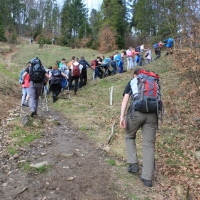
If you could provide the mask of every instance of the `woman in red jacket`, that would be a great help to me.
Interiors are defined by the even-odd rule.
[[[22,84],[22,96],[21,105],[24,106],[28,106],[26,107],[30,106],[28,104],[29,94],[30,80],[30,75],[28,74],[27,73],[24,79],[24,82]]]

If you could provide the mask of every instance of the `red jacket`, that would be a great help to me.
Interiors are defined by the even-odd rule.
[[[29,88],[30,86],[30,75],[28,74],[27,73],[24,79],[24,84],[22,84],[22,87],[25,88]]]

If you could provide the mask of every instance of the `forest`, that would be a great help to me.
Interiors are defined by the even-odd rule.
[[[74,47],[86,47],[99,50],[103,52],[108,52],[117,49],[127,48],[130,45],[135,46],[144,43],[150,43],[170,37],[176,38],[181,37],[188,37],[193,30],[200,19],[200,14],[199,12],[200,4],[199,0],[123,0],[103,0],[98,10],[93,8],[89,9],[84,0],[65,0],[61,7],[57,0],[0,0],[0,41],[7,41],[15,44],[17,36],[23,36],[32,38],[39,43],[51,44],[51,38],[55,38],[56,44]]]

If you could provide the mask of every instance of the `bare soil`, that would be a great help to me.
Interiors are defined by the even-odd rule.
[[[4,153],[1,160],[2,164],[0,170],[0,182],[3,186],[0,190],[0,198],[5,200],[14,199],[22,200],[45,199],[51,200],[56,199],[78,200],[89,199],[108,200],[121,199],[118,193],[119,189],[115,175],[111,168],[105,161],[106,156],[103,151],[97,148],[88,140],[84,134],[70,128],[69,123],[66,118],[56,112],[51,111],[47,117],[44,113],[36,117],[45,122],[46,119],[52,118],[60,123],[60,125],[46,127],[46,130],[42,138],[36,140],[28,147],[22,148],[18,155],[12,156]],[[32,163],[39,163],[43,161],[47,161],[51,168],[46,174],[39,174],[29,171],[26,173],[18,166],[25,161]]]

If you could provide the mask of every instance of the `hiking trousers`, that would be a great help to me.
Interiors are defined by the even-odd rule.
[[[127,71],[133,68],[134,68],[133,62],[133,58],[130,56],[131,57],[127,57]]]
[[[79,76],[71,76],[69,82],[69,90],[71,90],[73,80],[74,81],[75,81],[74,93],[76,94],[76,93],[78,89],[78,84]]]
[[[26,100],[27,95],[29,95],[29,88],[24,87],[23,89],[22,87],[22,97],[21,104],[22,106],[25,102],[25,98]]]
[[[39,97],[42,93],[42,91],[44,84],[42,83],[33,83],[31,80],[29,90],[30,99],[29,99],[30,101],[29,105],[31,112],[33,112],[37,111],[39,99]]]
[[[79,86],[80,88],[86,85],[87,81],[87,70],[85,69],[83,70],[82,68],[82,73],[80,75],[80,81]]]
[[[142,113],[138,111],[134,111],[133,113],[129,113],[126,118],[126,129],[125,138],[126,144],[127,158],[127,162],[130,163],[138,163],[138,161],[136,145],[135,138],[136,140],[136,134],[139,128],[143,129],[142,130],[142,158],[143,156],[142,178],[148,180],[152,180],[154,168],[155,156],[155,144],[156,136],[157,122],[158,118],[156,113]]]

